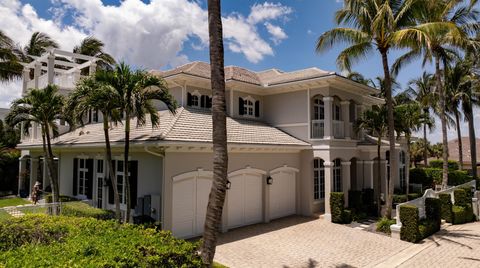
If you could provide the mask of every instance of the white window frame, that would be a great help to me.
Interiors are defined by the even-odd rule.
[[[336,159],[332,162],[334,163],[333,168],[333,192],[343,192],[342,185],[342,170],[341,161],[340,159]]]
[[[120,203],[124,208],[126,205],[126,188],[125,184],[124,167],[123,162],[124,164],[124,160],[114,160],[115,162],[115,170],[116,170],[115,174],[117,178],[117,188],[120,197]],[[123,183],[120,183],[119,177],[123,178],[122,179],[121,182]],[[122,190],[118,189],[118,188],[120,185],[121,189]],[[131,174],[129,170],[129,172],[129,177]],[[121,162],[122,164],[120,165],[119,163]],[[121,170],[118,169],[121,167]]]
[[[313,100],[313,120],[325,120],[325,106],[322,97],[318,96],[315,96]],[[318,101],[319,103],[316,102]]]
[[[87,180],[86,175],[88,173],[87,162],[87,158],[78,158],[77,161],[78,161],[77,176],[77,195],[81,195],[86,196],[88,188],[86,184]],[[79,175],[83,173],[83,176]]]
[[[314,179],[313,196],[315,201],[322,200],[326,199],[325,198],[325,171],[324,160],[320,158],[314,158]]]
[[[190,107],[201,108],[201,95],[198,90],[196,90],[191,93],[191,103]]]
[[[95,185],[94,183],[95,191],[95,202],[98,208],[99,194],[100,193],[101,195],[101,203],[99,208],[103,208],[105,200],[105,193],[103,187],[105,180],[105,160],[102,158],[96,158],[95,161]],[[99,171],[99,161],[103,162],[102,163],[101,165],[102,169],[103,170]],[[99,182],[101,182],[100,186]]]
[[[250,95],[242,99],[243,101],[243,116],[248,117],[254,118],[255,116],[256,111],[255,108],[255,104],[256,100],[252,97]]]

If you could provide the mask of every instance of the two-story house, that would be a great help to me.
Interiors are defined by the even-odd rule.
[[[257,72],[234,66],[225,67],[226,83],[228,148],[229,156],[229,181],[222,225],[225,230],[296,214],[301,215],[324,214],[326,218],[330,218],[329,195],[333,190],[347,193],[349,189],[374,188],[375,177],[386,177],[388,166],[388,143],[382,145],[382,160],[376,162],[376,147],[374,139],[362,132],[354,132],[353,123],[363,110],[384,101],[373,96],[377,90],[350,80],[334,73],[312,68],[290,72],[273,69]],[[212,120],[211,116],[212,94],[210,83],[210,65],[204,62],[194,62],[166,71],[151,71],[155,75],[164,78],[180,107],[173,116],[159,102],[160,127],[154,128],[149,125],[132,129],[130,180],[133,200],[143,197],[143,209],[162,223],[164,229],[171,230],[178,237],[192,237],[202,234],[208,197],[212,180]],[[90,124],[59,136],[53,143],[54,152],[58,159],[61,194],[70,195],[91,199],[100,208],[113,208],[113,190],[105,180],[104,140],[100,115],[93,115]],[[22,150],[21,171],[29,170],[30,179],[20,184],[32,186],[36,180],[41,180],[42,147],[38,139],[25,137],[19,146]],[[122,208],[125,208],[125,190],[122,160],[123,138],[123,126],[112,126],[111,137]],[[394,183],[400,188],[405,186],[406,150],[398,143],[396,152],[403,161],[398,171],[400,180]],[[386,184],[381,184],[382,193],[386,193]],[[381,165],[381,175],[377,171],[377,165]]]

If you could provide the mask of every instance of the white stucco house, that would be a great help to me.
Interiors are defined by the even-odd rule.
[[[374,139],[363,133],[353,133],[353,123],[362,111],[384,101],[372,96],[377,90],[345,78],[335,73],[312,68],[289,72],[273,69],[257,72],[229,65],[225,68],[226,78],[227,120],[230,188],[227,193],[222,226],[225,230],[291,215],[311,215],[318,212],[330,218],[329,193],[333,191],[347,192],[351,189],[373,188],[374,176],[385,178],[388,165],[385,161],[388,147],[386,142],[382,147],[381,174],[377,174],[376,149]],[[202,234],[208,196],[212,179],[212,140],[210,66],[204,62],[192,62],[168,71],[152,71],[153,74],[164,78],[180,107],[173,116],[159,103],[160,128],[153,128],[149,125],[132,130],[130,179],[133,199],[146,197],[151,216],[162,222],[163,229],[172,230],[176,236],[186,238]],[[95,205],[102,208],[113,208],[112,190],[105,179],[104,139],[102,129],[102,115],[92,111],[88,125],[71,132],[66,131],[53,141],[53,149],[58,161],[61,194],[93,199]],[[63,92],[68,93],[80,77],[79,68],[95,69],[95,58],[85,58],[85,64],[54,71],[55,75],[48,76],[54,55],[47,55],[26,68],[24,90],[30,87],[42,87],[39,82],[44,80],[51,83],[68,80],[60,77],[75,74],[70,83],[59,84]],[[43,180],[41,136],[34,127],[28,136],[24,136],[19,147],[22,151],[21,172],[30,174],[29,179],[19,183],[30,190],[35,180]],[[111,138],[122,203],[125,203],[124,175],[122,169],[123,129],[120,125],[111,129]],[[400,179],[395,183],[399,188],[406,186],[405,169],[405,146],[399,141],[396,152],[404,160],[398,171]],[[39,71],[33,80],[29,81],[28,68],[47,69],[44,75]],[[382,183],[381,189],[384,194],[387,186]]]

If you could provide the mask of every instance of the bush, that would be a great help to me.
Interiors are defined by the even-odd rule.
[[[59,202],[67,202],[78,201],[78,199],[76,198],[64,195],[60,195],[59,198]],[[53,202],[53,198],[52,194],[49,194],[45,195],[45,202],[47,203],[51,203]]]
[[[431,181],[431,185],[427,187],[431,188],[434,188],[434,185],[442,184],[443,175],[442,174],[442,169],[434,168],[425,168],[425,171],[429,181]]]
[[[404,205],[400,207],[400,220],[402,224],[400,235],[401,240],[412,242],[416,242],[420,239],[419,232],[419,213],[418,208],[412,205]]]
[[[439,230],[437,223],[433,220],[427,219],[423,219],[425,220],[421,220],[419,224],[419,236],[420,236],[419,240],[423,239],[435,233]]]
[[[448,223],[452,223],[452,205],[451,198],[450,194],[442,193],[439,194],[439,199],[441,203],[441,219],[443,219]]]
[[[393,202],[394,204],[398,204],[403,203],[408,201],[407,196],[408,195],[395,195],[394,193],[393,198]]]
[[[473,180],[473,177],[469,175],[468,175],[467,171],[464,171],[457,170],[453,171],[450,171],[448,175],[448,185],[455,186],[463,184]]]
[[[343,223],[343,219],[344,201],[344,194],[341,192],[333,192],[331,193],[330,194],[330,206],[331,210],[332,222],[337,223]]]
[[[441,203],[442,203],[440,199],[432,198],[426,198],[425,201],[425,215],[427,220],[432,221],[435,225],[434,232],[440,230],[441,220]]]
[[[466,223],[475,221],[475,216],[473,212],[473,209],[472,204],[467,204],[467,206],[465,208],[465,221]]]
[[[466,222],[465,208],[460,206],[456,206],[456,205],[452,207],[452,224],[462,224]]]
[[[422,184],[423,187],[427,187],[429,188],[432,186],[433,182],[430,177],[428,177],[424,168],[413,168],[411,169],[410,170],[410,183],[421,184]]]
[[[54,217],[42,215],[31,215],[18,218],[13,218],[0,223],[0,266],[11,267],[116,267],[204,267],[198,254],[198,243],[193,243],[174,238],[169,232],[145,228],[129,224],[120,225],[113,221],[101,221],[91,218],[79,218],[59,216]]]
[[[411,193],[407,195],[407,199],[408,201],[416,199],[422,196],[422,194],[418,193]]]
[[[472,202],[471,199],[473,198],[474,192],[472,191],[472,187],[466,186],[464,187],[460,187],[460,189],[463,189],[465,191],[466,195],[466,199],[467,203],[471,203]]]
[[[343,210],[342,215],[342,223],[347,224],[351,223],[352,221],[352,211],[350,210],[345,210],[347,209]]]
[[[363,210],[368,214],[372,216],[374,216],[377,214],[377,210],[375,204],[374,189],[368,188],[364,189],[363,190],[363,195],[362,193],[363,199],[364,208]]]
[[[348,207],[351,208],[356,209],[354,210],[359,211],[363,209],[362,191],[350,190],[348,192]]]
[[[89,217],[104,220],[111,219],[115,219],[115,214],[113,211],[96,208],[92,207],[86,203],[80,202],[70,202],[62,205],[62,215],[66,216],[85,217]]]
[[[443,169],[443,160],[431,160],[429,164],[430,167],[439,169]],[[448,160],[448,169],[452,171],[454,170],[458,170],[459,169],[459,165],[457,161],[452,160]]]
[[[469,203],[472,201],[468,202],[468,200],[467,195],[464,189],[455,189],[454,192],[454,202],[455,206],[459,206],[464,207]]]
[[[376,224],[376,231],[382,232],[388,234],[392,233],[391,232],[390,226],[396,223],[396,220],[394,219],[389,219],[385,217],[382,217]]]

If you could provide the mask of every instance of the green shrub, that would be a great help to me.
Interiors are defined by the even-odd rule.
[[[400,232],[400,236],[401,240],[412,242],[416,242],[420,239],[419,232],[419,212],[417,207],[412,205],[404,205],[400,207],[400,219],[402,226]]]
[[[460,206],[453,206],[452,209],[452,224],[462,224],[466,222],[465,208]]]
[[[467,204],[465,208],[465,221],[466,223],[475,221],[475,216],[473,212],[473,209],[472,204]]]
[[[407,199],[408,201],[416,199],[422,196],[422,194],[418,193],[411,193],[407,195]]]
[[[439,230],[437,223],[433,220],[425,219],[423,220],[421,220],[419,224],[419,236],[420,236],[419,240],[423,239],[435,233]]]
[[[473,198],[474,192],[472,191],[472,187],[466,186],[464,187],[460,187],[460,189],[463,189],[465,191],[466,195],[466,199],[467,203],[471,203],[471,199]]]
[[[442,174],[442,169],[436,168],[425,168],[425,172],[428,179],[431,183],[429,186],[425,185],[425,187],[432,188],[434,188],[434,185],[438,184],[442,184],[443,175]]]
[[[376,224],[376,231],[382,232],[388,234],[392,233],[391,232],[390,226],[396,223],[396,220],[394,219],[389,219],[385,217],[382,217]]]
[[[348,192],[348,207],[351,208],[356,209],[354,210],[358,211],[362,210],[363,206],[362,193],[362,191],[350,190]]]
[[[193,243],[174,238],[169,232],[154,230],[128,224],[118,224],[114,221],[101,221],[91,218],[79,218],[59,216],[54,217],[43,215],[32,215],[19,218],[13,218],[0,223],[0,267],[138,267],[203,267],[198,252],[198,243]]]
[[[427,220],[432,221],[435,225],[434,232],[440,230],[441,220],[441,203],[442,203],[440,199],[432,198],[426,198],[425,201],[425,215]]]
[[[330,193],[330,206],[331,210],[332,222],[337,223],[343,223],[344,200],[344,194],[341,192],[334,192]]]
[[[115,218],[115,214],[113,211],[96,208],[92,207],[86,203],[80,202],[70,202],[62,205],[62,215],[66,216],[85,217],[89,217],[104,220],[111,219]]]
[[[408,195],[395,195],[394,193],[393,198],[393,202],[394,204],[398,204],[403,203],[408,201],[407,196]]]
[[[432,186],[433,182],[430,177],[428,177],[424,168],[413,168],[411,169],[410,170],[410,183],[421,184],[422,184],[423,187],[427,187],[429,188]]]
[[[352,222],[352,211],[350,210],[345,209],[344,211],[343,209],[342,216],[342,223],[347,224],[348,224]]]
[[[451,194],[441,193],[439,195],[439,199],[441,203],[441,218],[445,220],[448,223],[452,223],[452,209]]]
[[[465,207],[468,203],[472,203],[470,202],[472,201],[468,202],[467,195],[464,189],[455,189],[454,192],[454,205],[457,206]]]
[[[443,160],[431,160],[429,164],[430,167],[439,169],[443,169]],[[448,169],[452,171],[454,170],[458,170],[459,168],[459,163],[456,161],[452,160],[448,160]]]
[[[467,171],[464,171],[456,170],[454,171],[449,171],[448,176],[448,185],[453,186],[461,185],[470,181],[473,180],[473,177],[469,175],[468,175]]]
[[[67,202],[78,201],[78,199],[76,198],[64,195],[60,195],[59,198],[59,202]],[[45,202],[47,203],[51,203],[53,202],[53,198],[52,194],[47,194],[45,197]]]
[[[377,210],[375,204],[375,202],[374,189],[368,188],[364,189],[363,190],[363,195],[362,193],[363,198],[363,202],[364,206],[363,210],[369,215],[374,216],[377,214]]]

